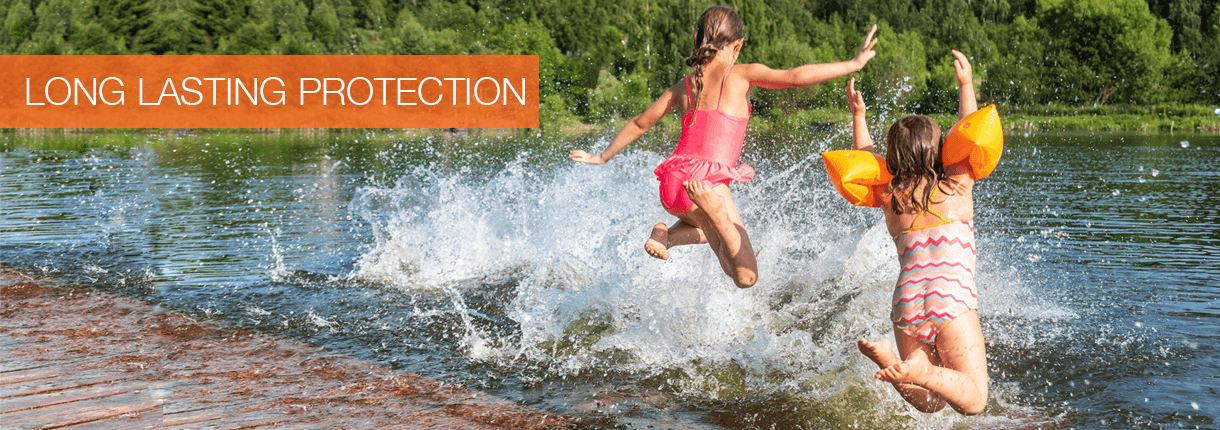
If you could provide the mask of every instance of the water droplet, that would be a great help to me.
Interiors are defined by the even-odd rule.
[[[1190,144],[1189,142],[1184,140],[1180,142],[1182,148],[1187,148],[1191,145]]]

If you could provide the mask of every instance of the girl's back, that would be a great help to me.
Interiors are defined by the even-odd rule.
[[[732,63],[726,64],[716,62],[703,71],[703,91],[698,91],[692,80],[690,95],[692,99],[697,98],[697,110],[716,110],[718,104],[720,113],[736,117],[748,117],[750,113],[747,95],[752,84],[744,77],[743,69],[750,65],[738,65],[734,68]],[[692,108],[687,101],[685,96],[681,100],[682,109],[689,112]],[[730,75],[725,79],[726,72]]]
[[[948,221],[973,222],[973,200],[972,196],[973,180],[969,174],[969,167],[959,163],[946,169],[946,179],[940,181],[939,185],[933,193],[926,209],[900,213],[893,211],[892,199],[896,198],[903,199],[901,207],[910,207],[911,197],[904,193],[897,195],[891,193],[887,185],[885,192],[881,193],[883,204],[881,205],[886,217],[887,227],[891,237],[896,237],[905,231],[921,228]],[[927,184],[916,186],[911,195],[920,196],[924,195]]]

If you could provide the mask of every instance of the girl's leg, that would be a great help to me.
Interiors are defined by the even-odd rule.
[[[706,243],[707,240],[701,228],[692,225],[684,221],[680,220],[672,226],[668,227],[663,223],[659,223],[654,226],[650,237],[645,244],[645,249],[651,256],[664,260],[669,259],[668,249],[677,246]]]
[[[711,222],[705,212],[700,208],[696,207],[681,217],[686,223],[696,226],[703,232],[706,239],[706,243],[710,246],[716,255],[723,272],[732,277],[735,272],[734,264],[725,253],[715,252],[721,248],[722,240],[717,231],[711,228],[698,227],[699,226],[711,226]]]
[[[710,189],[703,181],[687,181],[682,184],[697,208],[690,212],[695,224],[703,229],[708,242],[721,261],[722,268],[734,281],[739,288],[748,288],[754,285],[757,279],[757,266],[754,253],[739,215],[731,197],[727,184],[720,184]]]
[[[962,414],[971,415],[981,413],[987,404],[988,392],[988,380],[984,341],[976,311],[970,311],[956,317],[937,334],[935,350],[944,367],[939,366],[917,351],[909,356],[904,356],[905,360],[878,372],[878,378],[894,383],[907,382],[926,388]]]
[[[935,366],[941,365],[940,358],[934,345],[923,342],[902,330],[894,325],[894,333],[901,359],[895,356],[893,361],[884,366],[878,363],[881,368],[875,376],[880,379],[885,380],[882,376],[884,371],[907,360],[924,360]],[[891,382],[902,398],[922,412],[933,413],[942,410],[946,403],[938,394],[924,387],[907,382],[886,381]]]

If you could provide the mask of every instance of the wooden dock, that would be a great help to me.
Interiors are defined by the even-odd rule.
[[[191,319],[185,315],[161,311],[139,301],[67,286],[0,269],[0,429],[144,429],[148,428],[249,429],[269,427],[335,429],[388,428],[423,429],[540,429],[565,428],[571,420],[449,384],[363,362],[305,344]]]

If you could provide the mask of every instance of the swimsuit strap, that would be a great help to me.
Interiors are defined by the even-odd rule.
[[[693,110],[694,106],[692,96],[690,90],[689,80],[690,76],[688,74],[685,78],[686,90],[687,90],[686,94],[688,98],[688,108]]]
[[[948,220],[943,216],[929,207],[918,213],[914,219],[912,220],[911,227],[894,237],[895,240],[904,233],[938,226],[951,223],[952,222]],[[939,218],[941,222],[920,227],[914,227],[925,213],[930,213]],[[937,190],[934,188],[931,198],[935,198]]]
[[[727,79],[731,70],[734,65],[730,65],[730,66],[726,71],[726,73],[722,81],[722,85],[718,99],[716,110],[719,111],[725,85],[727,83]]]
[[[928,209],[921,213],[922,216],[922,213],[930,213],[936,216],[940,219],[942,223],[947,222],[947,219],[937,212],[931,209]]]
[[[921,216],[925,213],[930,213],[940,218],[942,224],[943,223],[947,222],[946,218],[937,212],[930,208],[931,200],[935,199],[939,186],[937,183],[931,194],[929,203],[929,207],[922,211],[916,217],[912,222],[912,226],[914,226]]]

